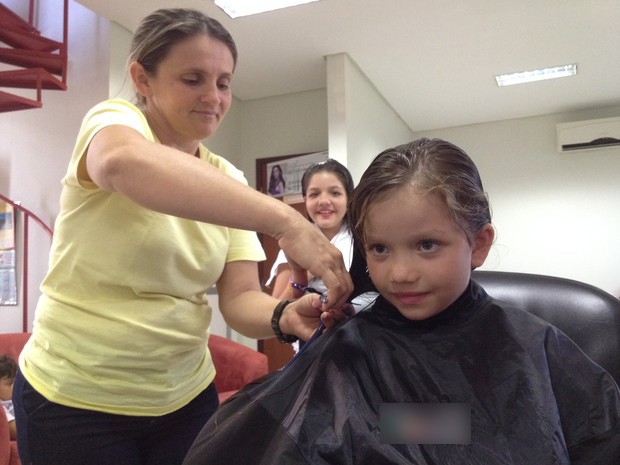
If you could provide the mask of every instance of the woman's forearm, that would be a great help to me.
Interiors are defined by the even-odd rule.
[[[259,192],[232,178],[211,165],[187,153],[147,141],[137,132],[129,128],[118,126],[111,126],[101,130],[91,142],[86,159],[87,172],[91,179],[103,189],[121,193],[142,206],[160,212],[193,220],[264,233],[276,239],[289,258],[300,267],[322,278],[329,291],[329,305],[341,305],[354,288],[339,251],[298,212],[283,202]]]
[[[262,194],[225,174],[213,166],[195,157],[163,145],[148,141],[130,128],[109,127],[102,129],[92,142],[87,155],[88,174],[95,183],[104,189],[121,193],[142,206],[160,212],[193,220],[264,233],[278,239],[297,222],[304,220],[303,216],[281,201]]]

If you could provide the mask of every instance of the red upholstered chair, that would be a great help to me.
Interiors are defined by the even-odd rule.
[[[238,390],[248,383],[268,373],[268,359],[266,355],[250,348],[242,344],[217,335],[211,334],[209,341],[209,347],[216,370],[215,383],[219,393],[220,402],[224,401]]]
[[[30,333],[7,333],[5,334],[0,334],[0,354],[9,356],[17,361],[18,358],[25,344],[30,337]]]

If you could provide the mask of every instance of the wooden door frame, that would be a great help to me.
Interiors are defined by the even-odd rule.
[[[262,193],[268,195],[268,186],[267,165],[274,162],[286,160],[313,154],[319,152],[305,152],[294,154],[274,157],[260,158],[256,159],[256,189]],[[264,291],[270,293],[270,290],[265,288],[262,284],[266,281],[270,269],[276,257],[267,255],[267,260],[259,267],[259,278]],[[259,233],[258,236],[264,248],[265,241],[272,239],[267,236]],[[307,217],[305,208],[294,207],[298,204],[289,204],[295,208]],[[285,202],[285,196],[279,199]]]

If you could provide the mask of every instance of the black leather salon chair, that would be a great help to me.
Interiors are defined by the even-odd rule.
[[[620,299],[594,286],[570,279],[525,273],[475,270],[471,278],[479,283],[490,296],[539,316],[563,331],[593,360],[609,372],[620,385]]]

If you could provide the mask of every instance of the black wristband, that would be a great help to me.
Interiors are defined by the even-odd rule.
[[[287,335],[283,334],[280,328],[280,319],[285,308],[285,307],[292,302],[287,300],[281,300],[275,308],[272,316],[271,323],[272,329],[275,335],[279,342],[284,343],[292,343],[298,340],[297,336],[291,335]]]

